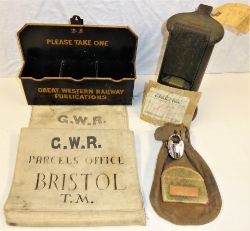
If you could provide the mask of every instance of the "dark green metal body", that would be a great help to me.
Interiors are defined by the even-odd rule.
[[[197,10],[197,11],[189,13],[181,13],[170,17],[167,23],[167,28],[169,32],[169,37],[159,75],[158,80],[159,83],[174,87],[196,91],[198,90],[212,52],[215,43],[219,42],[223,38],[224,32],[222,25],[212,18],[210,15],[212,7],[204,5],[200,5]]]

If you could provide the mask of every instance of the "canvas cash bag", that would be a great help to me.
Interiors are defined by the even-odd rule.
[[[211,222],[219,215],[222,205],[222,201],[218,186],[211,170],[205,161],[197,151],[192,146],[190,139],[189,129],[182,124],[178,125],[168,123],[163,126],[156,129],[155,135],[155,139],[163,141],[157,160],[155,170],[153,181],[150,194],[150,198],[151,204],[158,215],[163,218],[177,225],[202,225]],[[173,134],[178,135],[182,140],[173,142],[180,143],[173,149],[171,148],[172,144],[169,139]],[[180,158],[172,158],[172,151],[179,153],[181,142],[183,142],[183,156]]]

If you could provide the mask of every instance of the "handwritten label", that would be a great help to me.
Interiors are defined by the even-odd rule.
[[[149,91],[145,100],[145,106],[144,104],[143,114],[148,115],[157,119],[162,120],[166,122],[170,122],[178,124],[182,123],[183,118],[189,102],[189,98],[180,96],[179,95],[164,91],[153,88],[152,87]]]
[[[176,124],[181,124],[182,122],[185,126],[189,127],[191,123],[194,113],[200,98],[201,94],[200,92],[196,92],[179,89],[163,85],[153,81],[150,81],[147,86],[143,104],[140,118],[148,122],[161,126],[168,122]]]

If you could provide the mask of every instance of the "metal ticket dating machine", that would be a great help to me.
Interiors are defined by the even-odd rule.
[[[159,83],[170,86],[187,90],[197,91],[199,87],[210,57],[215,44],[223,38],[224,32],[222,25],[210,16],[212,10],[212,6],[203,5],[201,4],[196,11],[189,13],[182,13],[174,15],[168,19],[167,26],[167,30],[169,31],[169,35],[167,44],[164,55],[163,60],[158,78]]]

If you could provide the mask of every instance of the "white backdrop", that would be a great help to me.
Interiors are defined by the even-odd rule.
[[[167,35],[165,24],[166,20],[172,15],[181,12],[186,12],[195,10],[200,3],[211,5],[216,7],[225,3],[234,1],[217,0],[213,1],[205,0],[125,0],[50,0],[23,0],[19,1],[9,0],[0,0],[0,77],[16,77],[22,64],[21,55],[19,51],[16,37],[16,33],[26,22],[39,23],[69,23],[69,18],[76,14],[84,18],[86,24],[111,25],[120,25],[129,26],[138,34],[139,38],[136,63],[137,69],[137,74],[157,74],[160,66],[164,43],[166,43]],[[236,34],[225,28],[225,35],[223,39],[215,48],[213,54],[206,72],[211,73],[236,72],[249,72],[249,34],[243,35]],[[237,2],[249,3],[249,0],[240,0]]]

